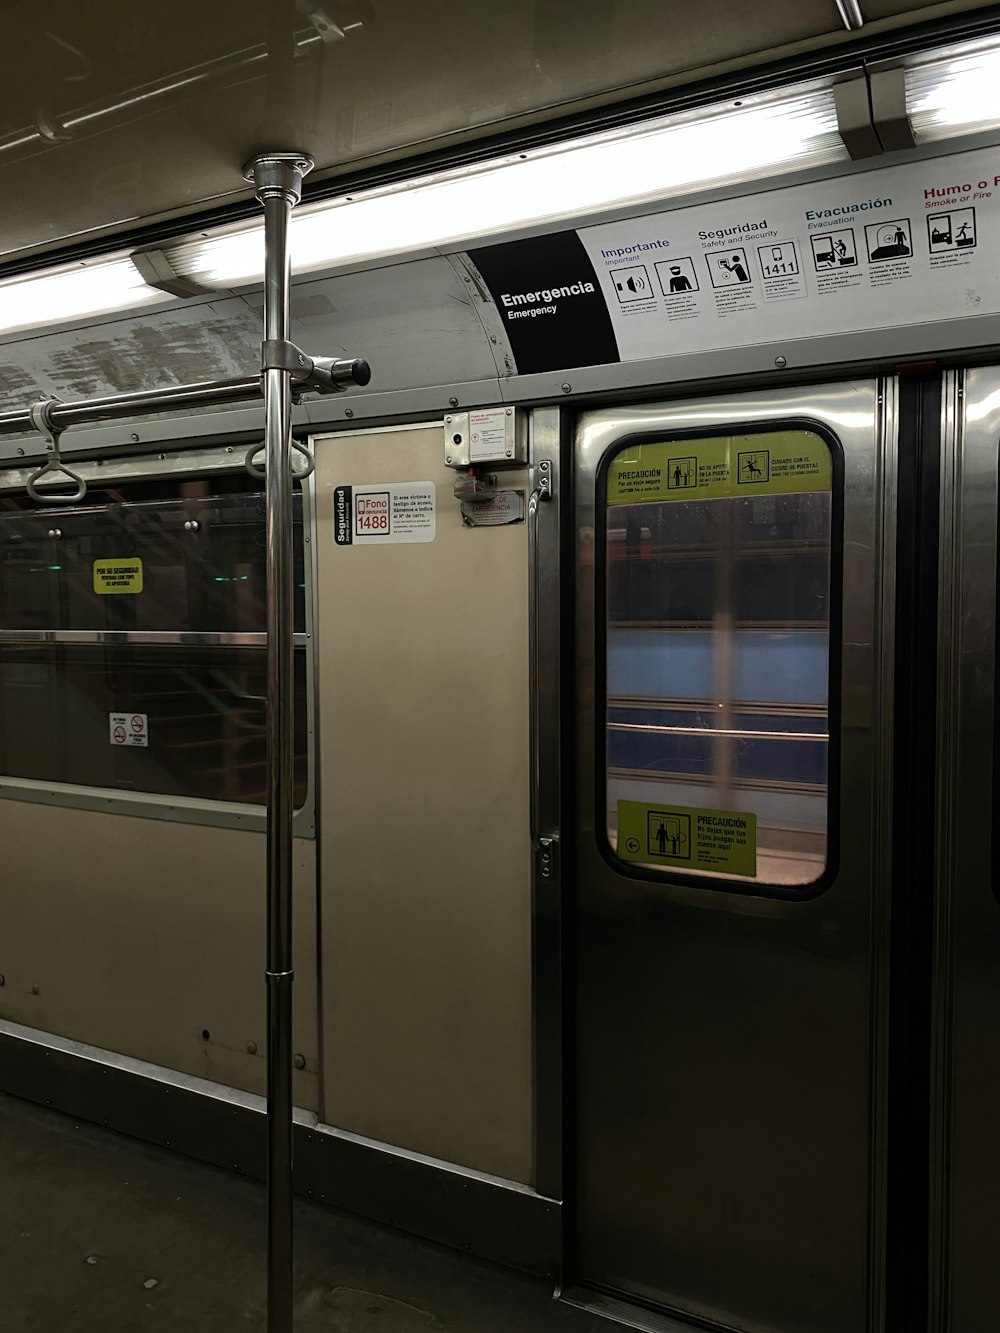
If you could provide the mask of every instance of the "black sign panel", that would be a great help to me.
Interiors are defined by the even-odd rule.
[[[339,545],[353,544],[353,486],[336,486],[334,493],[334,529],[335,543]]]
[[[506,328],[519,374],[619,362],[620,357],[614,331],[597,275],[577,233],[570,231],[471,250],[469,256],[483,277]]]

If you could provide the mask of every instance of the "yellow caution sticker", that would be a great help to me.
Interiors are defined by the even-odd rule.
[[[100,595],[119,594],[135,594],[143,592],[143,567],[142,560],[137,558],[129,559],[109,559],[93,561],[93,582],[94,592]]]
[[[747,812],[663,805],[657,806],[621,799],[618,803],[618,831],[617,854],[623,860],[690,870],[712,871],[749,877],[756,876],[756,815]]]
[[[607,505],[615,505],[823,491],[832,489],[832,458],[826,442],[813,432],[798,430],[628,445],[611,463],[607,476]]]

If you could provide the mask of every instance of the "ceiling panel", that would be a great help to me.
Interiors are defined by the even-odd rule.
[[[833,0],[701,0],[693,22],[691,4],[655,0],[438,0],[433,6],[398,0],[176,0],[168,4],[126,5],[120,0],[5,0],[0,70],[0,255],[56,247],[80,233],[112,231],[245,194],[239,168],[263,148],[295,148],[313,152],[321,175],[574,109],[588,101],[609,101],[716,69],[849,40]],[[860,0],[876,27],[979,6],[979,2],[903,5],[896,0]]]

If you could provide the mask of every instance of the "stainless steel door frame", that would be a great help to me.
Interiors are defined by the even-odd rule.
[[[529,665],[531,770],[530,781],[532,860],[533,1124],[534,1183],[538,1193],[560,1200],[564,1199],[564,1082],[563,885],[561,832],[563,817],[562,760],[563,663],[562,528],[562,458],[566,420],[563,409],[553,407],[533,410],[530,420],[530,455],[533,485],[528,505],[529,541]]]
[[[885,1065],[891,781],[896,442],[896,386],[890,381],[849,383],[594,412],[581,419],[575,449],[575,520],[577,551],[576,1109],[576,1278],[664,1308],[751,1333],[840,1333],[881,1328],[884,1208]],[[651,432],[721,434],[728,428],[809,423],[824,425],[839,439],[843,455],[839,865],[834,880],[820,896],[799,901],[663,882],[650,906],[651,885],[614,873],[596,846],[595,744],[601,700],[595,698],[595,658],[605,630],[595,623],[594,542],[598,467],[607,450],[624,435]],[[620,950],[649,948],[639,933],[658,921],[685,947],[665,948],[656,1014],[626,1010],[606,987],[593,941],[613,939]],[[631,1173],[620,1150],[628,1138]]]
[[[934,981],[934,1153],[932,1167],[931,1333],[985,1333],[996,1328],[1000,1288],[996,1258],[1000,1240],[996,1195],[1000,1187],[1000,1140],[995,1113],[1000,1093],[1000,909],[996,895],[994,824],[998,459],[1000,432],[1000,369],[988,368],[948,373],[944,383],[940,512],[938,715],[938,815]]]

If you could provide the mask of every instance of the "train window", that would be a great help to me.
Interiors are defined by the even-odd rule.
[[[686,875],[785,887],[803,887],[821,879],[827,863],[830,744],[828,716],[831,646],[833,459],[828,442],[810,430],[786,430],[694,439],[628,441],[612,456],[604,471],[606,637],[604,767],[608,839],[612,854],[642,874]]]
[[[201,475],[183,479],[143,480],[90,491],[82,504],[41,510],[23,495],[0,495],[0,774],[11,777],[205,800],[260,804],[265,802],[265,558],[264,499],[260,484],[245,475]],[[303,804],[307,790],[305,607],[301,492],[295,490],[295,621],[301,640],[296,652],[295,693],[296,806]]]

